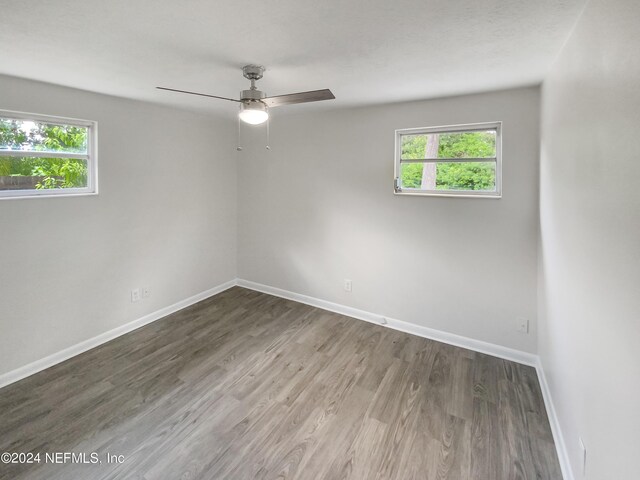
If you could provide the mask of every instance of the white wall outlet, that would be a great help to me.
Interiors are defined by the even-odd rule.
[[[141,298],[141,292],[139,288],[137,288],[132,290],[131,291],[131,302],[138,302]]]
[[[143,287],[142,290],[142,297],[144,298],[148,298],[150,295],[151,294],[150,289],[149,287]]]
[[[579,443],[581,455],[581,464],[582,476],[584,477],[586,474],[587,451],[583,441],[581,437],[579,437]]]
[[[523,317],[519,317],[515,320],[517,320],[517,331],[521,333],[528,334],[529,332],[529,320]]]
[[[344,290],[347,292],[351,292],[352,290],[352,280],[348,279],[344,279]]]

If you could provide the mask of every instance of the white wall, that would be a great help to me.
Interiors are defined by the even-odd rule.
[[[274,109],[271,130],[271,152],[264,149],[264,130],[247,131],[245,150],[238,157],[238,261],[239,277],[421,325],[530,352],[536,349],[536,242],[538,223],[538,190],[539,88],[526,88],[485,94],[385,106],[290,115]],[[459,124],[503,120],[503,199],[476,199],[397,196],[393,194],[394,129],[399,128]],[[515,331],[518,315],[531,319],[531,333],[526,336]],[[353,293],[345,293],[342,284],[344,278],[353,279]]]
[[[13,78],[0,76],[0,108],[14,110],[95,120],[99,121],[99,195],[71,198],[0,200],[0,375],[230,280],[236,277],[236,169],[232,151],[233,123],[143,103]],[[151,297],[135,304],[130,302],[130,289],[143,286],[151,287]]]
[[[591,0],[543,86],[541,169],[540,316],[539,351],[562,428],[576,478],[582,478],[582,461],[577,437],[582,436],[587,449],[587,479],[597,480],[638,478],[638,455],[640,451],[640,269],[640,149],[638,145],[640,129],[640,33],[640,4],[636,0]]]

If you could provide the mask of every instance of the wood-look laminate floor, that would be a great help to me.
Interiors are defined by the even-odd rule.
[[[223,293],[0,390],[0,452],[41,452],[41,464],[22,465],[0,464],[0,479],[305,479],[480,479],[562,479],[536,374],[533,368],[391,330],[319,309],[237,287]],[[95,451],[101,464],[45,463],[45,452],[85,453],[90,462]],[[106,463],[106,454],[124,456],[124,463]]]

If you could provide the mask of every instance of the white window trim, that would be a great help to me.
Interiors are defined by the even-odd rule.
[[[399,129],[395,130],[394,190],[395,195],[453,197],[460,198],[489,198],[496,199],[502,197],[502,121],[488,122],[442,126]],[[487,131],[488,130],[496,130],[496,191],[474,191],[462,190],[458,191],[444,190],[398,189],[401,168],[401,156],[402,150],[401,135],[412,135],[455,132]],[[443,162],[483,162],[495,160],[486,158],[480,159],[467,158],[463,159],[442,159],[432,160],[418,159],[414,163]]]
[[[0,191],[0,200],[7,199],[40,198],[98,195],[98,150],[97,141],[98,123],[94,121],[71,118],[5,110],[0,110],[0,117],[22,120],[31,120],[45,122],[49,124],[81,126],[87,128],[87,154],[14,150],[0,150],[0,157],[23,157],[30,156],[35,157],[87,159],[87,187],[79,188],[28,190],[8,190]]]

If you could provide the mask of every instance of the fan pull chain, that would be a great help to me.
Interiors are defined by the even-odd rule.
[[[270,140],[270,119],[268,116],[266,124],[266,149],[269,150],[270,150],[270,144],[269,146]]]
[[[241,122],[239,116],[238,117],[238,121],[237,142],[237,146],[236,150],[238,151],[242,151],[241,140]]]

